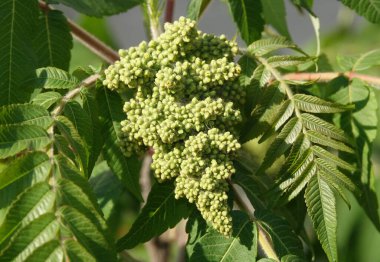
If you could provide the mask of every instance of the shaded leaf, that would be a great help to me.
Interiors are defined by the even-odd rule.
[[[21,228],[27,225],[36,218],[52,210],[55,200],[55,195],[50,189],[49,185],[45,182],[40,182],[29,188],[18,197],[12,204],[6,216],[4,221],[0,227],[0,248],[4,246],[5,241],[9,241],[10,237],[12,237]]]
[[[117,248],[119,251],[132,248],[139,244],[147,241],[156,236],[158,236],[170,228],[174,227],[180,220],[189,216],[191,209],[188,203],[184,199],[176,200],[174,196],[174,186],[171,182],[159,184],[157,182],[152,188],[145,205],[136,220],[127,234],[118,240],[117,244]]]
[[[215,230],[210,228],[208,232],[200,238],[194,248],[194,251],[191,256],[189,261],[208,261],[212,262],[221,261],[256,261],[257,251],[257,231],[256,224],[252,221],[249,218],[246,214],[240,211],[232,211],[231,213],[233,224],[233,232],[231,237],[225,237]]]
[[[70,50],[73,46],[71,33],[66,18],[61,11],[55,10],[50,10],[48,11],[41,11],[38,20],[38,29],[33,42],[38,59],[38,63],[37,67],[43,67],[50,66],[62,69],[67,71],[69,69],[69,65],[71,54]]]
[[[48,111],[42,107],[37,105],[27,104],[11,104],[13,105],[4,106],[0,107],[0,125],[34,125],[39,126],[45,129],[49,127],[53,122],[53,120]]]
[[[103,150],[102,151],[103,155],[111,169],[118,178],[123,181],[126,187],[138,200],[142,201],[141,191],[139,182],[140,172],[140,161],[134,156],[126,158],[120,148],[119,132],[121,132],[120,123],[125,117],[125,116],[122,110],[122,102],[119,95],[110,91],[105,88],[101,88],[97,94],[97,98],[102,127],[101,131],[105,138]]]
[[[268,233],[271,238],[273,245],[277,255],[281,257],[286,255],[291,254],[298,256],[302,258],[304,256],[303,251],[302,243],[298,237],[293,231],[287,221],[280,217],[279,217],[274,214],[267,211],[258,211],[254,213],[258,220],[257,223],[259,223],[264,230]]]
[[[49,158],[45,153],[41,152],[33,152],[22,157],[16,159],[8,165],[5,169],[0,172],[0,190],[6,187],[20,179],[33,173],[46,173],[50,168]]]
[[[36,78],[28,80],[32,83],[34,87],[48,89],[72,89],[79,85],[79,80],[65,71],[61,69],[53,67],[43,67],[45,68],[40,68],[36,70]]]
[[[40,105],[42,107],[46,109],[48,109],[57,102],[61,100],[62,96],[60,93],[52,91],[47,92],[41,93],[35,96],[32,100],[32,104]]]
[[[261,38],[261,33],[263,30],[264,22],[261,16],[262,8],[260,1],[240,0],[228,0],[229,5],[235,22],[237,25],[240,32],[242,38],[248,46],[254,41]]]
[[[41,127],[33,125],[9,125],[5,126],[0,126],[0,159],[9,157],[17,154],[26,149],[31,149],[38,150],[43,148],[47,146],[51,141],[46,131]]]
[[[77,160],[77,164],[80,170],[84,171],[84,174],[88,175],[88,169],[87,171],[88,163],[89,153],[85,143],[79,134],[73,123],[65,116],[58,116],[56,119],[56,126],[60,132],[62,136],[66,139],[75,155]]]
[[[12,0],[2,0],[0,4],[0,33],[1,39],[0,52],[1,56],[0,61],[0,105],[27,102],[33,90],[31,88],[27,89],[22,84],[24,79],[33,75],[35,67],[35,58],[32,46],[33,32],[35,32],[35,23],[38,13],[38,5],[37,1]]]

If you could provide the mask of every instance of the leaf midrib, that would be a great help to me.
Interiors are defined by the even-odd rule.
[[[13,40],[15,17],[15,1],[17,0],[12,0],[11,24],[10,37],[10,44],[9,61],[9,65],[8,84],[8,105],[11,101],[11,85],[12,69],[13,51]]]
[[[238,237],[242,231],[246,226],[249,222],[252,222],[249,220],[247,220],[240,229],[238,233],[231,243],[230,244],[228,248],[221,259],[220,262],[225,261],[223,260],[227,257],[225,256],[227,255],[234,244],[234,243],[238,238]]]

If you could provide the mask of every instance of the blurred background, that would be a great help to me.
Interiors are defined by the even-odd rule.
[[[327,0],[319,0],[315,2],[314,12],[320,18],[321,50],[327,57],[335,70],[340,71],[335,58],[339,55],[349,55],[360,54],[380,47],[380,26],[371,24],[356,15],[337,1]],[[339,254],[341,261],[354,261],[373,262],[380,261],[380,235],[359,207],[356,200],[352,198],[352,207],[350,211],[344,203],[338,202],[338,234]],[[57,6],[69,17],[114,48],[127,48],[147,39],[143,23],[142,13],[139,7],[132,9],[126,13],[102,19],[91,18],[80,15],[71,9]],[[104,162],[96,171],[96,175],[91,182],[95,189],[103,197],[99,201],[106,216],[112,218],[115,237],[119,236],[125,233],[135,218],[138,204],[129,194],[106,177],[112,176],[107,166]],[[237,33],[227,6],[223,1],[214,0],[204,14],[199,23],[199,28],[204,32],[216,34],[224,34],[229,38],[235,37]],[[315,53],[316,44],[315,35],[309,16],[305,13],[301,13],[286,1],[287,5],[287,17],[288,27],[293,41],[311,54]],[[76,41],[72,53],[71,70],[89,65],[100,66],[103,62]],[[379,131],[374,146],[373,159],[375,166],[377,192],[380,192],[380,133]],[[176,0],[174,19],[186,14],[187,0]],[[141,261],[149,261],[143,245],[130,252],[133,256]],[[364,73],[380,76],[380,67]],[[326,261],[320,251],[316,250],[317,261]],[[122,207],[123,213],[115,213],[115,206]],[[380,91],[376,90],[377,99],[380,103]],[[244,46],[242,41],[238,39],[239,44]],[[176,256],[173,251],[173,262]]]

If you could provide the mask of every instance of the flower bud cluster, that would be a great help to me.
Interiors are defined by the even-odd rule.
[[[240,87],[238,80],[241,67],[232,61],[238,50],[236,44],[227,40],[224,36],[218,37],[202,33],[196,29],[194,21],[182,17],[172,24],[165,24],[165,32],[159,38],[148,43],[142,42],[139,46],[120,51],[120,60],[105,70],[104,85],[113,90],[132,89],[135,93],[134,97],[125,103],[124,108],[126,119],[120,123],[123,131],[121,150],[128,156],[135,152],[142,152],[151,146],[154,150],[152,167],[159,182],[175,178],[175,198],[186,197],[190,202],[195,203],[204,218],[223,234],[227,235],[231,233],[231,219],[227,202],[228,183],[225,181],[235,172],[232,162],[240,145],[236,139],[237,127],[243,119],[238,108],[245,97],[245,92]]]

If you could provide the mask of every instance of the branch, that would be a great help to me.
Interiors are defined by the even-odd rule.
[[[380,78],[378,77],[368,75],[360,74],[353,72],[346,72],[342,73],[336,72],[330,72],[312,73],[308,73],[304,72],[306,73],[291,73],[283,75],[282,77],[284,80],[303,81],[308,81],[327,82],[339,76],[343,76],[351,80],[354,78],[357,78],[365,82],[366,82],[375,88],[380,90]]]
[[[166,8],[165,13],[165,17],[164,21],[167,22],[172,22],[173,20],[174,8],[175,4],[175,0],[167,0]]]
[[[94,74],[83,80],[77,87],[70,91],[62,98],[60,102],[53,110],[51,114],[53,118],[57,117],[62,111],[67,103],[71,100],[78,95],[83,87],[88,87],[94,84],[99,77],[101,75],[97,74]]]
[[[118,53],[104,43],[71,20],[67,18],[67,22],[70,28],[73,37],[85,46],[91,51],[98,56],[108,63],[113,63],[120,58],[119,57]],[[39,5],[40,9],[46,12],[48,12],[54,9],[41,0],[40,0]]]

